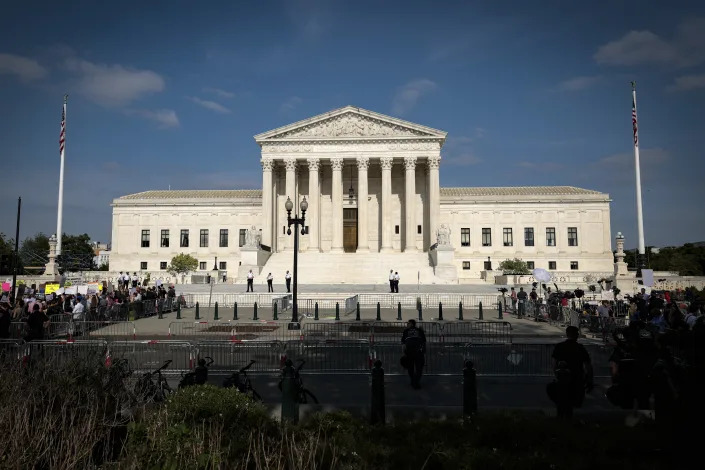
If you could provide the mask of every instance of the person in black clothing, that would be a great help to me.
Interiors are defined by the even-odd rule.
[[[424,357],[426,346],[426,338],[423,329],[417,327],[415,319],[410,319],[407,323],[407,327],[403,332],[401,341],[404,346],[404,350],[406,365],[411,381],[411,386],[416,389],[420,389],[420,381],[424,364]]]
[[[205,359],[202,358],[198,360],[198,364],[194,370],[194,382],[198,385],[202,385],[206,383],[208,379],[208,367]]]
[[[176,296],[175,290],[174,286],[169,286],[168,290],[167,295],[169,298],[175,298]]]
[[[42,312],[38,303],[34,303],[33,311],[26,320],[28,327],[28,334],[25,338],[26,343],[33,340],[44,340],[44,333],[45,325],[50,319]]]
[[[524,291],[523,287],[520,287],[520,291],[517,293],[518,309],[517,317],[522,318],[526,313],[526,301],[528,296],[526,292]]]
[[[0,339],[6,339],[10,338],[10,330],[12,319],[12,313],[10,308],[11,306],[9,302],[2,302],[0,305]]]
[[[577,327],[570,326],[566,328],[567,339],[563,342],[556,344],[552,355],[558,380],[547,385],[547,393],[550,399],[561,408],[581,407],[586,393],[593,389],[593,372],[589,354],[583,345],[578,343],[579,331]]]

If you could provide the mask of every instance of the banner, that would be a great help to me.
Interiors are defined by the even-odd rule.
[[[9,292],[11,288],[11,283],[9,282],[3,282],[2,285],[2,292]]]
[[[57,283],[47,283],[45,286],[45,294],[51,294],[57,292],[61,286]]]
[[[74,295],[77,293],[76,286],[70,286],[68,287],[64,287],[64,293],[68,295]]]

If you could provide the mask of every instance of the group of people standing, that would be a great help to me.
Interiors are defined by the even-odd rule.
[[[247,277],[247,288],[246,292],[254,292],[254,278],[255,276],[252,270],[249,270]],[[287,294],[291,292],[291,281],[292,277],[290,272],[291,271],[287,270],[284,276],[285,280]],[[274,278],[271,272],[267,276],[266,281],[267,279],[268,292],[274,292],[273,283]]]
[[[396,272],[392,269],[391,268],[389,275],[390,293],[399,293],[399,285],[400,277],[398,272]]]

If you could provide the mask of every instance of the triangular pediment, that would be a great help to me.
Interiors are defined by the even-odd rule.
[[[348,106],[254,136],[259,144],[264,141],[295,140],[360,139],[399,138],[416,138],[445,139],[446,133],[438,130],[359,108]]]

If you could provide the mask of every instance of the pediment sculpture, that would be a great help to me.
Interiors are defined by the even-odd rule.
[[[451,246],[450,237],[451,231],[449,227],[445,224],[441,224],[437,231],[437,246]]]
[[[405,127],[352,113],[345,114],[311,124],[302,128],[292,130],[287,132],[273,137],[275,138],[306,138],[353,137],[409,137],[428,136],[428,134]]]

